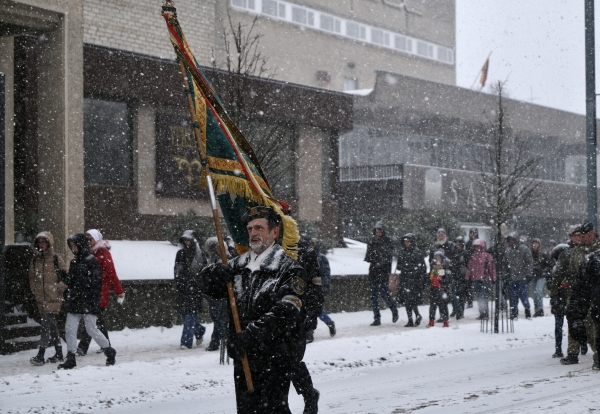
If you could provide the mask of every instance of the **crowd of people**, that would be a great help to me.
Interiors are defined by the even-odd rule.
[[[428,328],[438,322],[449,328],[449,317],[463,318],[465,307],[477,303],[479,313],[478,320],[490,319],[490,300],[498,298],[501,310],[507,312],[510,319],[519,319],[519,300],[527,319],[544,316],[543,299],[547,291],[550,296],[551,312],[555,318],[555,352],[551,357],[560,358],[560,363],[566,365],[578,363],[578,355],[588,353],[588,343],[594,353],[593,370],[600,370],[598,355],[600,312],[600,240],[591,222],[571,226],[567,232],[569,240],[560,244],[550,239],[544,247],[539,237],[528,239],[510,231],[503,234],[501,242],[489,247],[479,236],[477,228],[471,228],[467,242],[460,236],[450,241],[444,228],[438,228],[435,241],[425,253],[415,245],[415,234],[405,234],[400,240],[396,268],[392,268],[394,252],[393,241],[386,235],[383,223],[377,222],[373,231],[373,236],[368,244],[365,260],[370,263],[369,274],[372,305],[374,316],[373,326],[381,325],[381,314],[379,308],[379,296],[385,301],[392,313],[392,323],[398,320],[397,303],[404,303],[408,319],[407,327],[419,326],[422,319],[417,306],[423,302],[424,293],[428,293],[430,307]],[[565,316],[568,323],[568,344],[566,357],[562,351],[562,334]],[[392,285],[398,287],[396,301],[387,290],[387,276],[400,279]],[[529,290],[533,299],[533,315],[529,298]],[[440,318],[435,320],[438,309]],[[453,306],[450,314],[448,305]]]
[[[202,247],[194,231],[185,230],[179,239],[181,247],[175,256],[174,279],[177,292],[177,305],[183,321],[180,347],[185,350],[201,344],[206,329],[199,321],[203,298],[207,297],[214,328],[207,352],[225,348],[234,362],[234,380],[238,412],[260,412],[289,413],[288,395],[291,384],[305,400],[305,413],[318,413],[319,393],[303,360],[307,343],[312,342],[319,318],[327,325],[331,336],[336,334],[336,326],[322,306],[332,280],[327,259],[319,250],[319,242],[303,234],[298,244],[298,260],[289,257],[278,243],[281,218],[272,208],[259,206],[248,211],[241,219],[249,234],[249,251],[239,255],[232,243],[225,240],[221,245],[216,237],[208,238]],[[377,222],[364,259],[369,263],[370,294],[374,318],[372,326],[381,326],[380,297],[389,306],[394,324],[399,319],[398,304],[404,304],[408,319],[407,328],[419,326],[422,320],[418,307],[427,295],[430,304],[427,328],[441,322],[443,327],[449,327],[450,318],[463,319],[465,308],[477,304],[480,320],[490,319],[489,302],[496,293],[511,319],[519,318],[518,300],[522,302],[526,318],[544,316],[543,298],[547,289],[550,293],[552,313],[555,317],[556,358],[566,365],[578,363],[578,355],[587,353],[589,344],[594,352],[593,370],[600,369],[597,350],[600,315],[600,241],[591,222],[573,226],[568,231],[569,241],[560,245],[550,240],[544,248],[540,239],[523,240],[514,232],[507,232],[500,243],[490,247],[479,237],[477,228],[471,228],[467,242],[460,236],[450,241],[444,228],[439,228],[434,242],[427,251],[419,250],[413,233],[405,234],[400,240],[396,266],[393,270],[394,247],[382,223]],[[76,356],[85,356],[92,338],[106,355],[106,365],[114,365],[116,352],[111,343],[102,315],[107,308],[109,291],[114,291],[119,304],[123,304],[125,294],[114,268],[109,244],[97,229],[68,237],[68,245],[73,255],[68,271],[62,258],[54,253],[54,239],[48,231],[39,233],[33,242],[36,253],[30,264],[29,279],[41,316],[42,331],[38,353],[29,361],[35,365],[60,362],[58,369],[70,369],[76,367]],[[62,307],[66,310],[65,335],[68,353],[63,357],[57,319]],[[562,332],[565,315],[569,326],[567,355],[562,354]],[[389,292],[390,272],[399,277],[398,292]],[[86,332],[77,344],[77,332],[81,319]],[[237,307],[228,306],[228,294],[232,290]],[[55,346],[55,355],[45,360],[45,350]],[[533,316],[528,295],[529,287],[533,293]]]

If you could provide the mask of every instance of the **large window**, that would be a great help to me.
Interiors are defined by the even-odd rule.
[[[129,119],[129,111],[126,103],[91,99],[85,99],[84,104],[84,174],[85,184],[91,184],[121,186],[130,186],[132,182],[133,161],[132,156],[132,136]]]

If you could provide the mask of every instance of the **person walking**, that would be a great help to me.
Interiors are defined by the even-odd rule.
[[[414,233],[406,233],[401,240],[401,249],[399,250],[396,268],[398,272],[400,280],[400,287],[404,292],[405,305],[408,321],[405,327],[410,327],[419,326],[422,319],[418,307],[422,299],[422,293],[424,286],[423,282],[426,275],[425,260],[425,253],[416,247],[416,239]],[[413,312],[415,315],[415,320],[413,323]]]
[[[447,288],[450,282],[451,275],[450,266],[450,262],[446,257],[442,251],[436,251],[433,255],[433,260],[431,264],[431,268],[429,277],[431,282],[430,293],[429,323],[426,327],[433,327],[435,323],[435,318],[437,307],[440,311],[440,318],[443,323],[443,327],[449,327],[447,297]]]
[[[180,238],[181,248],[176,255],[174,269],[174,278],[177,291],[177,306],[183,320],[183,329],[179,347],[183,350],[192,349],[194,337],[196,338],[196,346],[201,345],[206,328],[198,321],[198,316],[202,310],[202,295],[199,274],[205,264],[205,259],[198,244],[195,232],[191,230],[185,230]]]
[[[533,270],[533,258],[531,252],[528,247],[520,243],[518,235],[514,232],[510,232],[505,236],[506,242],[504,250],[504,255],[507,262],[507,266],[509,283],[508,290],[511,312],[510,319],[518,319],[518,301],[520,299],[525,309],[525,317],[530,320],[531,316],[530,307],[527,288],[528,282],[531,278]]]
[[[62,362],[64,359],[57,321],[63,302],[63,293],[67,287],[63,281],[66,271],[66,267],[62,257],[54,253],[54,240],[52,234],[47,231],[41,231],[34,239],[35,254],[29,265],[29,284],[41,316],[41,336],[37,355],[30,359],[30,363],[37,366],[43,365],[47,362],[51,363]],[[47,348],[53,345],[55,349],[55,355],[45,360],[44,355]]]
[[[541,241],[538,237],[531,240],[531,250],[533,261],[533,272],[532,282],[533,292],[534,312],[533,317],[539,317],[544,316],[543,302],[544,294],[544,289],[546,285],[546,280],[552,269],[552,263],[550,257],[542,249]]]
[[[452,269],[453,277],[455,302],[453,304],[453,311],[450,316],[455,316],[457,320],[464,318],[464,311],[466,303],[468,299],[469,287],[471,283],[466,277],[468,262],[467,258],[472,256],[467,254],[464,241],[463,236],[459,236],[454,240],[455,246],[452,264]]]
[[[206,348],[207,351],[215,351],[219,349],[221,341],[226,339],[227,331],[227,302],[225,298],[217,299],[209,298],[209,313],[214,325],[209,345]],[[219,246],[217,237],[210,237],[205,242],[204,249],[207,256],[207,264],[213,264],[221,261],[221,251]],[[229,259],[229,250],[225,244],[222,248],[226,251]]]
[[[485,320],[489,319],[489,306],[488,301],[492,283],[496,282],[496,269],[493,256],[486,251],[486,243],[483,239],[478,239],[473,242],[473,253],[467,267],[465,278],[469,281],[473,283],[475,293],[475,297],[477,301],[479,313],[477,320]]]
[[[563,358],[562,345],[564,319],[566,315],[568,294],[568,285],[565,283],[555,286],[552,282],[550,285],[550,298],[551,312],[554,316],[555,320],[555,352],[552,356],[552,358]],[[568,253],[570,247],[569,244],[557,244],[551,252],[551,258],[555,263],[552,270],[552,280],[553,282],[558,269],[558,264],[561,259],[561,255],[566,251]]]
[[[328,295],[330,291],[331,279],[331,271],[329,261],[325,254],[321,253],[321,244],[319,240],[316,240],[315,245],[315,249],[318,255],[318,262],[322,285],[322,291],[324,300],[327,295]],[[329,316],[323,306],[319,319],[326,324],[329,330],[331,338],[336,335],[336,327],[334,322]]]
[[[393,251],[393,245],[390,239],[385,234],[383,223],[379,220],[373,230],[373,236],[367,246],[365,261],[370,263],[369,268],[369,275],[371,303],[374,315],[374,320],[371,326],[381,326],[381,316],[379,308],[379,295],[383,299],[390,309],[392,313],[392,320],[394,324],[398,319],[398,313],[396,305],[388,291],[388,282],[392,267]]]
[[[77,333],[79,322],[83,319],[86,331],[101,347],[106,357],[106,365],[115,365],[116,350],[111,346],[108,340],[97,327],[97,317],[100,313],[100,299],[102,287],[102,271],[96,259],[89,251],[89,244],[85,234],[77,232],[68,238],[68,245],[74,256],[70,263],[68,274],[65,276],[66,292],[66,306],[67,316],[65,328],[68,354],[64,363],[58,365],[58,369],[71,369],[76,367]]]
[[[108,333],[103,317],[109,305],[109,296],[111,291],[117,295],[117,303],[123,306],[125,298],[125,292],[117,275],[112,256],[110,252],[111,247],[108,241],[103,239],[103,237],[99,230],[95,229],[91,229],[86,232],[86,237],[89,243],[90,250],[100,265],[102,272],[102,288],[100,300],[100,307],[101,311],[97,319],[97,327],[104,335],[110,341]],[[86,356],[92,338],[85,330],[77,348],[77,352],[78,356]],[[101,348],[98,353],[103,351]]]
[[[227,282],[232,283],[242,331],[238,334],[235,330],[231,308],[229,314],[228,350],[234,361],[234,380],[238,413],[261,413],[290,414],[288,399],[291,373],[298,365],[298,357],[295,353],[298,341],[304,338],[303,324],[306,314],[304,308],[304,295],[308,282],[305,271],[296,261],[289,257],[277,242],[280,232],[281,216],[270,207],[258,206],[249,210],[241,219],[241,225],[246,226],[249,236],[250,250],[238,257],[229,261],[229,268],[221,263],[206,266],[201,273],[204,286],[204,293],[213,298],[227,298]],[[253,393],[248,391],[241,359],[246,354],[254,387]]]

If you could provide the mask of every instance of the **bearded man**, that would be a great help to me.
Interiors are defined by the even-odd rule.
[[[227,297],[227,282],[232,282],[242,330],[238,335],[229,309],[228,353],[234,360],[234,380],[238,413],[289,413],[288,396],[290,385],[290,375],[298,363],[297,344],[304,332],[301,328],[306,315],[302,297],[307,285],[306,275],[302,267],[287,255],[277,243],[280,231],[281,217],[272,208],[260,206],[252,208],[240,221],[247,227],[250,243],[250,251],[229,261],[229,267],[219,263],[208,266],[201,272],[205,294],[215,299]],[[242,365],[242,356],[247,354],[255,392],[248,392]]]

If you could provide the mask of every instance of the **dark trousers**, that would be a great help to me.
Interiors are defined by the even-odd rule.
[[[530,308],[527,286],[528,287],[527,281],[523,280],[517,281],[511,281],[509,284],[509,299],[511,311],[511,316],[518,316],[518,300],[520,299],[525,309],[529,310]]]
[[[483,280],[474,281],[475,296],[478,304],[478,308],[480,315],[489,316],[489,297],[491,282]]]
[[[279,361],[267,362],[249,360],[254,390],[251,394],[247,390],[246,381],[241,361],[236,358],[234,361],[234,380],[236,396],[237,410],[238,414],[260,414],[264,413],[275,414],[291,414],[288,404],[288,396],[290,385],[290,372],[289,367]]]
[[[305,364],[302,360],[304,356],[307,344],[305,340],[306,334],[302,334],[298,343],[297,358],[298,363],[290,369],[290,379],[297,393],[304,396],[307,393],[313,391],[313,384],[311,376]]]
[[[88,333],[85,328],[81,335],[81,339],[77,347],[82,350],[85,354],[88,351],[92,338]],[[102,309],[100,314],[97,317],[96,326],[98,329],[106,338],[110,342],[109,336],[103,318],[103,314],[105,311],[105,309]]]
[[[561,314],[557,315],[557,314],[554,315],[555,319],[555,346],[558,350],[562,348],[563,328],[564,323],[565,315]]]
[[[448,309],[447,300],[443,297],[444,293],[443,289],[439,288],[431,288],[430,293],[430,305],[429,314],[430,320],[435,318],[437,307],[439,307],[441,319],[445,321],[448,320]]]
[[[374,319],[379,320],[381,319],[381,315],[379,309],[379,303],[378,299],[381,295],[381,297],[392,311],[393,312],[398,311],[395,303],[391,297],[388,291],[387,281],[381,282],[370,280],[370,290],[372,307],[374,315]]]
[[[210,344],[218,346],[221,339],[225,339],[227,336],[227,307],[228,303],[227,299],[209,299],[209,313],[212,320],[214,324],[213,331],[211,338]]]
[[[420,316],[419,312],[418,307],[420,300],[420,295],[412,290],[404,293],[405,302],[405,306],[408,319],[411,321],[413,312],[414,312],[415,316]]]

